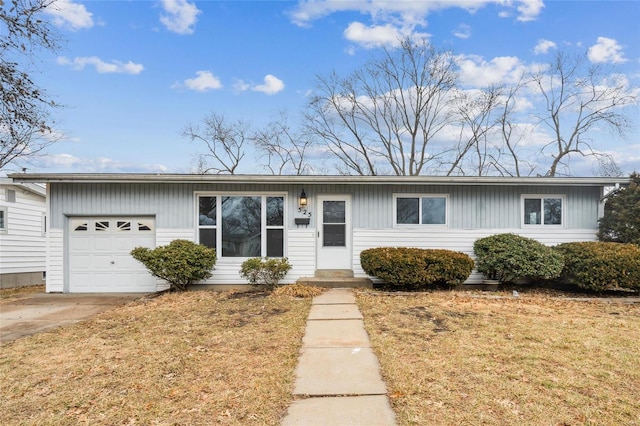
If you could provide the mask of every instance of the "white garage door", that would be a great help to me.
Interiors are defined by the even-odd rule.
[[[85,292],[151,292],[156,290],[156,281],[141,264],[131,257],[130,252],[135,247],[142,246],[151,248],[155,247],[155,222],[153,218],[117,217],[119,218],[71,218],[69,222],[69,291],[78,293]]]

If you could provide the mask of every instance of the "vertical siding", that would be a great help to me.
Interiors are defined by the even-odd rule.
[[[165,228],[185,228],[194,227],[195,209],[194,192],[233,192],[242,193],[283,192],[287,194],[289,210],[287,214],[288,228],[294,228],[293,218],[299,215],[297,205],[299,194],[303,188],[309,197],[308,210],[312,213],[311,224],[315,224],[315,210],[314,199],[319,194],[351,194],[353,201],[353,227],[382,229],[393,227],[393,194],[449,194],[449,229],[508,229],[520,227],[521,194],[558,194],[566,196],[565,211],[566,227],[576,229],[597,228],[599,201],[599,187],[566,187],[552,188],[533,186],[524,187],[510,186],[463,186],[407,185],[313,185],[309,186],[265,184],[253,186],[249,184],[235,185],[200,184],[52,184],[51,197],[51,227],[61,228],[65,215],[155,215],[157,226]]]

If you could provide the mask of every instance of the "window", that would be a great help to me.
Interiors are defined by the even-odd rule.
[[[532,195],[526,195],[522,197],[523,225],[558,226],[563,225],[563,212],[564,196],[558,195],[546,195],[542,196]]]
[[[7,209],[6,207],[2,207],[1,209],[0,207],[0,232],[6,232],[8,224],[7,223]]]
[[[402,194],[394,196],[395,203],[395,225],[447,225],[447,213],[448,195],[408,195]]]
[[[206,246],[216,248],[220,257],[284,257],[284,196],[248,195],[216,196],[202,195],[197,197],[198,205],[198,241]]]

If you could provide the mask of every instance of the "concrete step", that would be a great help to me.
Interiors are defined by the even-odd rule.
[[[308,277],[301,277],[296,282],[300,284],[328,288],[373,288],[373,282],[368,278],[361,278],[357,277],[347,278],[330,278]]]
[[[354,275],[352,270],[348,269],[319,269],[315,271],[315,277],[320,278],[352,278]]]

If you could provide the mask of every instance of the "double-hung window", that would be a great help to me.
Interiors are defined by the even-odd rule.
[[[522,199],[523,225],[528,226],[532,225],[545,226],[562,226],[564,223],[564,196],[560,195],[523,195]]]
[[[197,196],[198,210],[198,242],[209,247],[216,248],[219,257],[284,257],[284,196],[278,195],[207,195],[201,194]]]
[[[394,197],[394,223],[397,225],[431,225],[446,226],[448,222],[447,223],[448,195],[418,195],[396,194]]]

